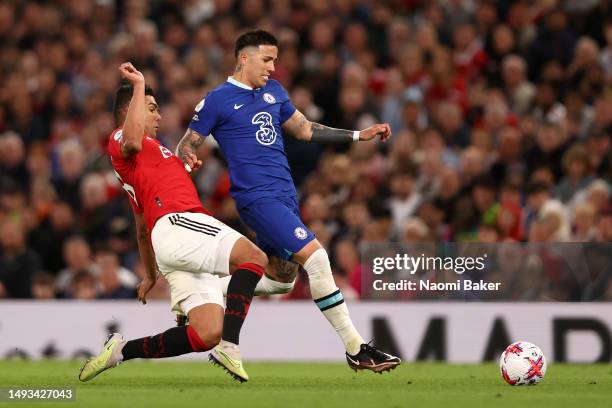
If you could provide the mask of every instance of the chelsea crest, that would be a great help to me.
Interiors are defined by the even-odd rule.
[[[263,98],[267,103],[272,104],[276,102],[276,100],[274,96],[272,94],[268,93],[264,93],[263,96]]]

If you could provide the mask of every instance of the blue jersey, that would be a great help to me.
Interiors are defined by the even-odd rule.
[[[194,116],[188,127],[203,136],[212,134],[220,146],[229,167],[231,186],[230,192],[240,209],[261,198],[282,197],[293,198],[297,196],[283,144],[281,126],[297,109],[292,105],[284,88],[276,80],[269,80],[264,87],[253,89],[231,78],[210,92],[196,107]]]

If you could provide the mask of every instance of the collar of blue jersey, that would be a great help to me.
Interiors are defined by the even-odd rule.
[[[254,89],[230,76],[228,76],[227,81],[228,82],[234,85],[247,90],[252,90]]]

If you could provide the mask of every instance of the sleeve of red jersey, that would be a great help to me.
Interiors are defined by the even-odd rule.
[[[108,143],[107,148],[108,153],[113,160],[116,160],[122,157],[120,150],[119,140],[121,139],[122,135],[122,129],[117,129],[110,135]]]
[[[143,209],[136,204],[128,191],[128,188],[133,190],[133,187],[126,185],[119,174],[121,167],[129,167],[131,159],[124,158],[121,152],[120,142],[123,130],[119,129],[111,135],[108,145],[108,152],[111,157],[112,165],[123,189],[128,197],[129,202],[133,212],[139,214],[143,212]]]
[[[112,158],[114,162],[118,162],[122,161],[127,163],[134,158],[126,159],[121,152],[121,147],[120,142],[123,136],[123,129],[117,129],[111,136],[109,140],[108,148],[108,152]]]

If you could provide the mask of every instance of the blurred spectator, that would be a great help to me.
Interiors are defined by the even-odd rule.
[[[531,225],[536,219],[542,207],[551,197],[551,193],[549,188],[546,184],[537,182],[529,183],[526,189],[527,196],[526,199],[524,222],[524,230],[528,232],[531,228]]]
[[[511,28],[506,25],[500,24],[495,27],[486,44],[487,60],[484,68],[488,83],[492,86],[501,87],[502,83],[506,83],[506,62],[509,58],[509,54],[516,53],[517,49],[514,34]],[[526,69],[526,65],[522,68]]]
[[[481,224],[478,229],[477,241],[483,243],[496,243],[500,241],[501,235],[499,229],[495,225]]]
[[[522,182],[526,173],[526,169],[523,160],[523,145],[522,134],[519,129],[512,127],[505,127],[500,130],[497,152],[497,155],[490,171],[493,177],[501,182],[505,182],[511,179],[517,179]]]
[[[602,51],[600,56],[600,60],[606,76],[606,80],[612,77],[612,21],[607,20],[604,24],[603,29],[603,33],[605,40],[605,47]]]
[[[525,60],[521,57],[516,55],[507,55],[502,62],[502,75],[504,88],[508,96],[511,110],[519,115],[527,114],[535,94],[535,88],[533,84],[528,81],[526,75],[527,68]]]
[[[40,270],[40,260],[38,255],[26,245],[24,226],[22,222],[16,219],[6,219],[0,225],[0,297],[19,298],[29,298],[32,296],[31,287],[32,278]]]
[[[75,210],[80,210],[81,206],[79,191],[79,185],[83,176],[83,172],[85,163],[85,155],[83,149],[78,141],[74,139],[68,139],[57,146],[57,155],[59,167],[58,172],[54,181],[54,186],[58,194]]]
[[[41,255],[44,269],[49,271],[53,274],[57,274],[66,264],[62,255],[64,243],[66,239],[77,232],[75,222],[74,213],[68,204],[60,201],[53,204],[49,217],[45,218],[35,229],[30,232],[29,242],[34,250]]]
[[[592,132],[594,116],[595,115],[593,107],[588,104],[578,90],[569,90],[565,95],[565,105],[567,109],[567,121],[566,125],[570,134],[584,140],[588,137],[589,133]],[[602,134],[598,132],[593,134]]]
[[[128,299],[136,297],[136,292],[133,287],[131,288],[124,286],[120,280],[121,270],[124,270],[123,274],[128,273],[133,273],[121,267],[119,263],[119,258],[116,253],[106,248],[104,248],[97,251],[95,258],[95,262],[99,269],[100,292],[99,297],[103,299]]]
[[[2,179],[7,179],[22,186],[27,186],[29,182],[29,173],[26,168],[25,161],[26,150],[23,142],[18,133],[11,131],[0,134],[0,174],[2,174]]]
[[[417,210],[422,198],[418,191],[416,191],[414,173],[410,170],[398,169],[389,177],[389,188],[391,192],[391,196],[389,202],[389,207],[391,211],[393,226],[393,231],[399,236],[408,218],[412,216]]]
[[[597,238],[599,242],[607,243],[612,242],[612,206],[608,206],[604,211],[602,215],[599,223],[600,227],[599,229]]]
[[[539,28],[537,36],[530,45],[530,77],[536,77],[542,67],[546,61],[554,60],[559,62],[563,66],[568,66],[570,63],[575,42],[575,37],[568,25],[568,16],[560,9],[554,9],[543,16],[544,23]],[[551,47],[550,44],[555,44],[555,47]]]
[[[574,241],[581,242],[585,242],[594,241],[596,238],[596,230],[595,226],[597,219],[597,212],[595,206],[589,203],[582,203],[575,207],[572,216],[572,236]]]
[[[577,144],[571,147],[563,156],[562,163],[565,175],[557,186],[554,191],[555,196],[565,203],[571,200],[575,193],[587,187],[593,179],[591,172],[591,162],[586,149],[583,145]]]
[[[55,281],[54,276],[48,273],[44,272],[38,272],[33,276],[32,281],[32,286],[31,290],[33,299],[45,299],[43,300],[55,299],[57,295],[55,285]]]
[[[445,203],[438,199],[434,200],[427,200],[422,203],[417,213],[418,219],[422,220],[428,228],[431,240],[435,242],[448,240],[449,233],[447,225],[445,223],[445,211],[444,213]]]
[[[569,82],[569,85],[578,88],[582,88],[585,81],[588,80],[589,71],[599,66],[599,47],[595,41],[589,37],[580,37],[577,43],[574,52],[574,57],[566,72],[566,76]]]
[[[63,249],[63,257],[66,267],[59,272],[56,281],[56,285],[59,292],[66,292],[71,285],[73,280],[77,274],[84,272],[95,277],[97,267],[93,261],[90,246],[83,237],[76,235],[70,237],[64,242]]]
[[[456,147],[465,148],[469,143],[469,130],[467,125],[464,120],[463,114],[461,110],[457,105],[450,103],[442,103],[437,106],[435,115],[437,125],[441,132],[443,138],[446,145],[452,148]]]
[[[487,61],[487,56],[482,47],[481,42],[477,36],[476,29],[472,24],[466,23],[461,23],[453,32],[454,63],[457,73],[461,76],[471,80],[477,77]]]
[[[603,131],[594,133],[588,138],[587,147],[590,158],[590,165],[597,174],[608,179],[608,180],[612,179],[612,130],[612,126]]]
[[[430,239],[429,235],[430,233],[429,229],[425,223],[420,219],[415,217],[411,217],[402,225],[401,238],[401,242],[409,244],[428,242]]]
[[[344,228],[340,231],[339,235],[344,238],[355,240],[359,240],[365,228],[371,220],[371,214],[366,204],[362,202],[350,202],[342,209],[342,217]]]
[[[483,174],[484,174],[487,169],[488,165],[486,157],[484,153],[481,149],[474,146],[470,146],[462,151],[461,162],[461,173],[464,185],[468,185]]]
[[[534,223],[535,231],[535,237],[534,241],[539,242],[567,242],[570,238],[570,223],[568,218],[567,210],[560,201],[551,199],[545,202],[542,206],[538,215],[537,223]]]
[[[526,162],[530,173],[535,172],[536,168],[547,167],[552,173],[555,178],[551,181],[555,183],[561,178],[562,172],[561,160],[566,149],[566,145],[564,139],[563,131],[560,126],[553,124],[544,124],[539,130],[536,136],[536,144],[526,155]]]
[[[610,202],[610,187],[608,183],[602,179],[596,179],[590,183],[588,187],[574,196],[574,201],[578,203],[582,202],[586,202],[594,206],[596,212],[599,213],[604,211]]]
[[[108,186],[105,177],[98,173],[91,173],[84,176],[80,183],[80,201],[82,206],[81,211],[80,228],[84,236],[90,243],[94,245],[99,242],[104,242],[108,240],[110,234],[108,222],[111,218],[112,211],[109,204],[108,193]]]
[[[342,292],[347,299],[357,299],[361,291],[361,265],[358,251],[354,244],[349,240],[341,240],[335,244],[334,259],[334,279],[337,286]]]
[[[493,178],[486,176],[482,176],[476,180],[472,192],[472,199],[481,222],[487,224],[494,224],[499,213],[499,204],[496,199],[496,186]]]
[[[66,292],[65,293],[66,298],[78,300],[92,300],[97,298],[98,296],[97,282],[94,275],[86,271],[80,271],[74,275]]]

